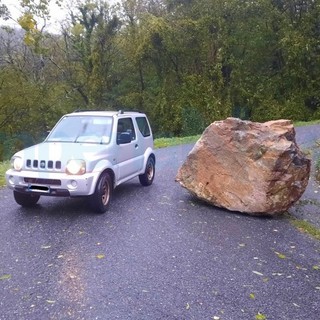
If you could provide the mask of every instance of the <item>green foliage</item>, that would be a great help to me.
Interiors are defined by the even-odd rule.
[[[26,132],[36,141],[63,113],[78,109],[137,109],[147,113],[152,123],[156,136],[176,136],[199,134],[211,122],[233,116],[262,122],[273,119],[286,118],[296,121],[308,121],[320,118],[320,56],[319,52],[320,36],[319,16],[320,12],[319,1],[305,0],[303,6],[287,0],[282,1],[262,0],[253,1],[223,0],[169,1],[125,0],[114,6],[103,0],[80,0],[75,3],[60,35],[46,34],[46,23],[50,16],[48,0],[20,0],[22,15],[18,21],[25,31],[24,43],[9,29],[0,33],[0,72],[0,131],[12,137]],[[0,6],[0,16],[6,18],[11,17],[6,7]]]
[[[82,101],[80,103],[87,108],[98,109],[103,109],[112,99],[112,94],[110,94],[113,88],[116,75],[116,69],[114,69],[114,56],[116,55],[114,42],[115,36],[120,27],[120,21],[116,15],[113,15],[107,3],[103,1],[87,1],[83,2],[78,2],[72,13],[69,28],[64,33],[65,47],[68,48],[62,68],[67,71],[67,78],[65,79]]]
[[[155,149],[156,148],[161,148],[178,145],[184,144],[195,143],[200,137],[200,135],[196,135],[196,136],[177,137],[169,138],[158,138],[154,140]]]
[[[5,173],[10,167],[10,162],[8,161],[2,161],[4,162],[0,162],[0,187],[5,185]]]
[[[200,134],[205,128],[204,120],[200,113],[195,109],[190,107],[187,107],[182,110],[182,120],[181,135],[184,136],[188,136],[198,134]]]
[[[30,135],[26,134],[4,135],[6,134],[1,133],[0,135],[0,139],[2,142],[0,145],[0,159],[10,159],[11,156],[17,151],[30,146],[34,144],[36,142],[35,141]]]

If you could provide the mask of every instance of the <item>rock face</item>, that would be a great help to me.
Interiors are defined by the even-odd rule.
[[[234,211],[238,211],[250,214],[267,214],[271,215],[285,211],[301,197],[308,183],[310,171],[310,160],[303,155],[296,144],[294,127],[290,120],[280,120],[263,123],[256,123],[233,118],[229,118],[223,121],[214,122],[206,129],[183,164],[179,169],[176,180],[184,187],[199,198],[219,207]]]

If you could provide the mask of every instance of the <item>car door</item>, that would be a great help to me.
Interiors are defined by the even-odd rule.
[[[139,172],[141,172],[143,165],[143,157],[144,151],[142,147],[139,143],[134,125],[131,117],[127,117],[118,119],[117,130],[117,145],[118,151],[117,158],[117,162],[119,170],[119,180],[124,180],[134,176]]]

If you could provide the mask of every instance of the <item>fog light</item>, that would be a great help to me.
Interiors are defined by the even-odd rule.
[[[11,185],[14,185],[14,177],[13,176],[9,176],[8,180]]]
[[[78,187],[77,186],[77,182],[74,180],[71,181],[71,186],[74,188]]]
[[[67,185],[68,189],[75,190],[78,186],[78,185],[77,181],[73,180],[69,180],[68,184]]]

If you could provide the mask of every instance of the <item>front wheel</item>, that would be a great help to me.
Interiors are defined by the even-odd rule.
[[[15,191],[13,191],[15,202],[16,200],[16,203],[24,207],[29,207],[33,206],[37,203],[40,198],[40,195],[34,194],[28,194]]]
[[[152,183],[154,179],[155,173],[155,160],[151,157],[149,157],[146,165],[145,172],[141,175],[139,175],[139,180],[142,186],[150,186]]]
[[[90,203],[93,210],[98,213],[104,213],[108,210],[112,194],[113,188],[112,179],[109,173],[107,172],[103,172],[105,173],[102,173],[97,183],[94,194],[90,196]]]

